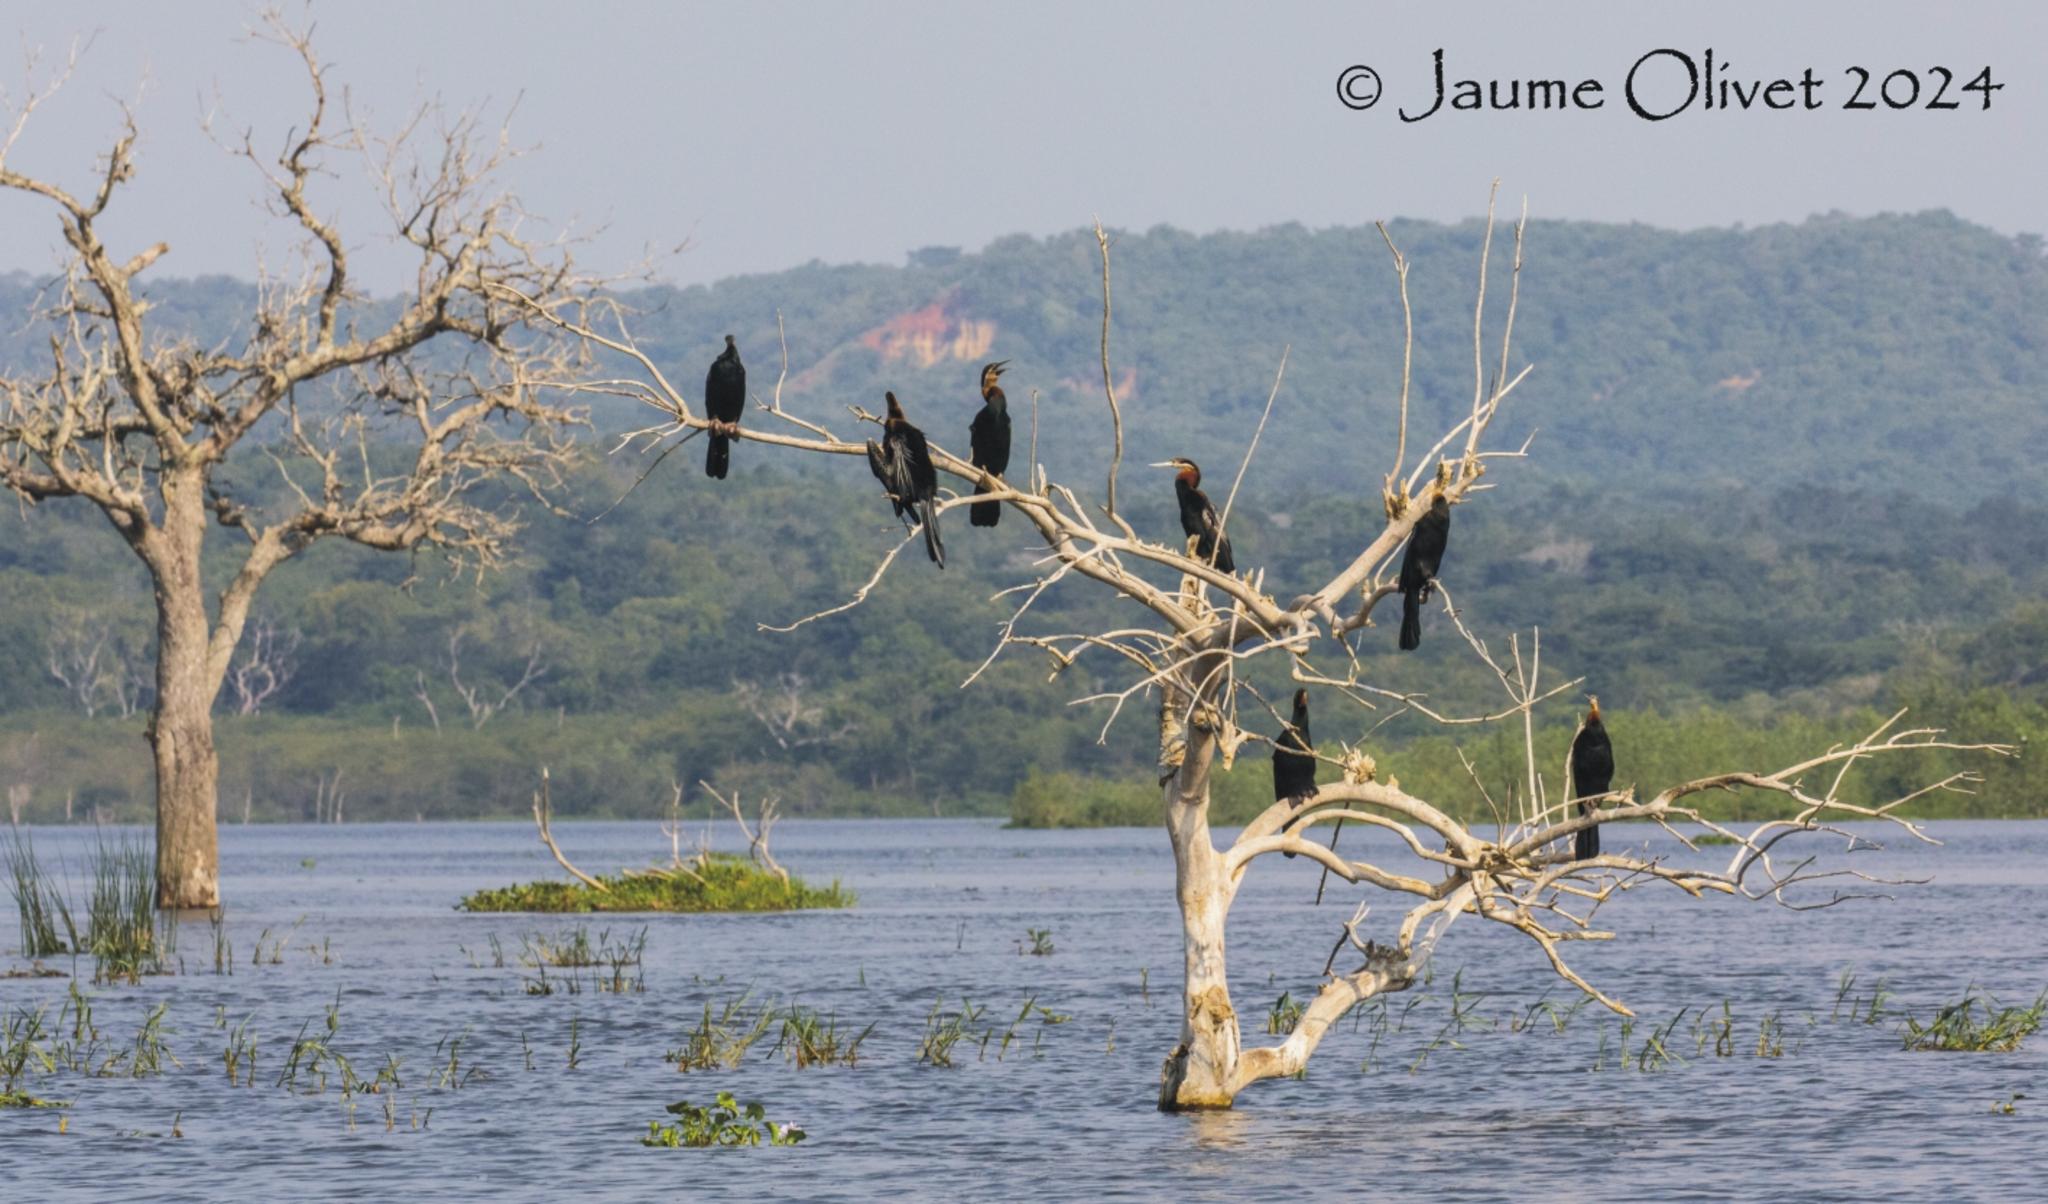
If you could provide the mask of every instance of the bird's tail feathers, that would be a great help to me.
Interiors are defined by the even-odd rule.
[[[712,434],[707,442],[705,469],[707,476],[718,479],[724,479],[727,475],[729,464],[729,451],[730,439],[724,435]]]
[[[1420,615],[1421,603],[1417,592],[1403,592],[1403,607],[1399,646],[1401,650],[1416,650],[1419,646],[1421,630]]]
[[[919,508],[923,526],[926,548],[931,561],[943,569],[944,565],[944,550],[939,531],[936,503],[928,498]]]

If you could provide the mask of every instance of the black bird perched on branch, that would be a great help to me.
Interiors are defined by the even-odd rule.
[[[971,464],[989,474],[999,476],[1006,471],[1010,456],[1011,426],[1005,394],[997,382],[1006,364],[1006,360],[987,364],[982,370],[981,389],[984,405],[976,414],[970,425]],[[970,504],[970,523],[978,527],[996,527],[1001,513],[1001,502],[987,501]]]
[[[746,377],[733,334],[726,334],[724,351],[715,359],[707,373],[704,394],[705,407],[712,422],[707,448],[705,469],[708,477],[725,479],[729,466],[730,435],[736,433],[744,411],[746,396]]]
[[[1152,467],[1177,468],[1176,487],[1180,519],[1185,535],[1197,539],[1195,556],[1222,572],[1234,573],[1235,569],[1230,542],[1222,534],[1218,513],[1200,487],[1201,471],[1193,460],[1177,457],[1168,461],[1156,463]]]
[[[1568,756],[1570,796],[1579,799],[1577,811],[1582,817],[1595,808],[1587,799],[1609,792],[1614,769],[1612,745],[1604,727],[1596,696],[1588,695],[1589,709],[1574,736]],[[1574,842],[1574,860],[1587,860],[1601,855],[1598,825],[1576,832]]]
[[[883,423],[884,437],[880,444],[870,438],[865,446],[871,471],[885,487],[895,512],[909,526],[908,514],[915,513],[922,526],[929,558],[943,569],[944,553],[937,522],[937,476],[923,432],[905,418],[902,407],[893,392],[887,392],[887,415]]]
[[[1430,598],[1446,547],[1450,520],[1450,507],[1446,498],[1438,492],[1427,511],[1414,525],[1402,562],[1398,584],[1403,597],[1403,610],[1399,649],[1413,650],[1419,647],[1421,629],[1420,616],[1422,604]]]
[[[1316,792],[1316,760],[1312,753],[1312,738],[1310,734],[1308,694],[1305,689],[1297,689],[1294,698],[1292,716],[1286,729],[1277,736],[1274,743],[1273,760],[1274,798],[1276,802],[1308,797]],[[1291,858],[1297,855],[1288,850],[1284,855]]]

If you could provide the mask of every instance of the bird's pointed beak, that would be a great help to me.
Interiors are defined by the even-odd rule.
[[[993,372],[998,376],[1002,374],[1009,360],[994,362],[991,366]]]
[[[1148,465],[1152,467],[1161,467],[1174,468],[1179,466],[1170,460],[1165,462],[1156,462]]]

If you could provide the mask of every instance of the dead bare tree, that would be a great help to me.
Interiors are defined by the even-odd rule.
[[[1390,405],[1396,457],[1380,491],[1386,522],[1332,578],[1301,594],[1270,588],[1261,569],[1232,575],[1134,531],[1113,504],[1123,431],[1108,364],[1110,239],[1097,227],[1102,258],[1104,375],[1116,437],[1100,511],[1034,461],[976,497],[983,473],[934,443],[933,463],[961,487],[939,509],[994,499],[1013,509],[1043,540],[1038,572],[997,597],[1014,600],[994,648],[964,686],[1009,648],[1044,654],[1055,677],[1088,654],[1128,673],[1126,684],[1082,698],[1104,707],[1103,738],[1133,699],[1155,698],[1162,818],[1174,854],[1184,942],[1183,1031],[1163,1066],[1159,1103],[1165,1109],[1227,1108],[1250,1083],[1299,1072],[1334,1022],[1365,999],[1411,986],[1454,919],[1472,915],[1524,933],[1558,974],[1617,1012],[1627,1009],[1583,979],[1563,957],[1572,942],[1612,938],[1592,924],[1599,906],[1648,884],[1818,907],[1853,897],[1860,875],[1791,851],[1823,835],[1856,845],[1840,820],[1882,821],[1913,839],[1928,839],[1898,809],[1933,791],[1965,789],[1974,775],[1954,773],[1895,800],[1861,800],[1843,790],[1852,768],[1867,761],[1925,752],[2010,753],[2004,746],[1950,742],[1934,729],[1902,729],[1896,717],[1862,740],[1777,770],[1710,774],[1639,800],[1632,787],[1590,799],[1547,799],[1535,752],[1533,713],[1578,683],[1543,684],[1539,637],[1513,640],[1504,664],[1440,593],[1452,623],[1505,689],[1505,705],[1483,714],[1448,714],[1424,696],[1376,684],[1357,652],[1378,603],[1396,593],[1395,555],[1437,497],[1457,506],[1479,498],[1490,468],[1526,456],[1528,445],[1494,448],[1487,436],[1530,367],[1509,370],[1526,216],[1517,224],[1497,359],[1489,364],[1485,316],[1495,226],[1489,202],[1472,327],[1471,406],[1411,463],[1408,458],[1413,321],[1406,323],[1400,393]],[[1230,766],[1244,745],[1285,722],[1246,678],[1253,662],[1278,662],[1295,682],[1322,686],[1365,712],[1387,706],[1456,731],[1506,723],[1521,728],[1524,760],[1512,816],[1494,802],[1476,776],[1469,811],[1483,803],[1499,817],[1490,836],[1380,774],[1363,741],[1325,741],[1315,754],[1342,769],[1342,779],[1266,809],[1222,847],[1209,830],[1211,769]],[[1322,986],[1284,1042],[1246,1049],[1228,985],[1224,922],[1246,874],[1257,860],[1279,852],[1313,859],[1335,877],[1400,900],[1404,914],[1369,937],[1367,899],[1339,929]],[[530,311],[624,361],[624,372],[584,382],[584,390],[639,399],[663,418],[617,446],[649,451],[710,424],[635,343],[625,315],[521,297]],[[1736,842],[1725,866],[1699,869],[1640,852],[1572,860],[1570,837],[1592,823],[1650,821],[1681,835],[1712,833]],[[1146,609],[1151,622],[1098,631],[1033,633],[1023,627],[1037,599],[1074,578],[1092,581]],[[779,397],[766,416],[734,436],[799,452],[861,457],[865,445],[781,408]],[[1792,803],[1792,815],[1740,831],[1704,819],[1693,803],[1718,790],[1766,791]],[[1314,839],[1316,826],[1342,822],[1391,834],[1400,860],[1355,860]],[[786,631],[862,604],[899,556],[906,536],[845,603],[770,629]],[[1405,315],[1409,264],[1387,235]],[[1817,901],[1802,886],[1839,884]],[[877,420],[867,409],[849,407],[858,422]]]
[[[778,800],[771,796],[764,796],[758,807],[755,825],[749,825],[742,809],[740,796],[737,789],[728,797],[700,779],[700,786],[731,813],[748,843],[750,858],[763,869],[775,875],[787,889],[790,884],[789,874],[771,855],[769,843],[773,825],[780,817]]]
[[[45,646],[45,667],[89,719],[109,706],[124,719],[134,715],[148,694],[149,680],[146,647],[114,620],[99,612],[72,610],[55,615]]]
[[[103,704],[111,672],[113,632],[107,624],[77,612],[56,617],[46,639],[45,662],[47,670],[88,718],[93,718]]]
[[[273,214],[290,230],[299,271],[265,278],[240,340],[207,347],[158,328],[136,280],[170,250],[164,243],[119,251],[102,240],[101,220],[136,169],[137,127],[127,111],[88,191],[76,192],[16,166],[11,153],[29,118],[68,78],[76,56],[38,86],[37,69],[0,142],[0,186],[47,201],[69,250],[40,316],[49,330],[47,366],[0,376],[0,485],[30,504],[76,497],[99,507],[151,575],[157,611],[156,690],[149,734],[154,752],[159,902],[168,907],[211,907],[219,902],[215,816],[218,770],[211,714],[259,589],[272,571],[321,539],[338,538],[390,553],[438,549],[459,569],[482,571],[501,562],[520,523],[508,491],[550,506],[582,415],[548,390],[575,371],[576,344],[532,323],[528,296],[554,308],[583,292],[563,242],[537,240],[517,202],[497,190],[496,174],[516,149],[477,115],[423,106],[386,135],[369,129],[334,97],[306,33],[267,13],[256,33],[303,64],[309,111],[268,151],[252,129],[228,148],[258,171]],[[410,290],[393,304],[371,305],[352,274],[347,241],[329,209],[328,180],[368,178],[398,246],[416,262]],[[237,449],[259,445],[276,489],[257,495],[222,470]],[[204,573],[202,550],[210,522],[239,537],[232,571]],[[227,581],[209,608],[206,580]]]
[[[533,813],[540,840],[553,856],[561,867],[587,886],[600,893],[608,893],[609,887],[601,881],[583,872],[570,862],[553,837],[551,826],[552,819],[551,776],[547,766],[541,768],[540,785],[533,797]]]
[[[531,644],[518,678],[509,686],[499,687],[494,683],[467,684],[461,678],[461,646],[466,637],[465,628],[457,627],[450,635],[447,647],[447,668],[452,687],[465,704],[471,716],[473,730],[479,730],[516,698],[527,686],[546,674],[547,668],[542,658],[542,647],[537,639]],[[417,695],[426,702],[437,732],[439,728],[438,716],[433,710],[422,679]]]
[[[326,772],[315,773],[314,823],[342,823],[342,806],[345,799],[345,793],[342,788],[343,770],[338,767],[330,774]]]
[[[859,730],[853,722],[843,722],[835,727],[827,727],[825,707],[806,700],[807,679],[801,674],[786,672],[778,674],[773,692],[756,682],[734,680],[734,694],[740,705],[764,727],[780,749],[786,751],[808,746],[833,743]]]
[[[441,734],[441,722],[423,671],[416,670],[416,679],[414,695],[421,703],[428,713],[436,736]]]
[[[10,824],[19,826],[36,787],[43,779],[44,769],[39,732],[31,731],[24,737],[13,738],[0,748],[0,780],[5,780]]]
[[[281,628],[269,617],[260,617],[248,625],[246,639],[229,671],[227,683],[235,695],[236,714],[244,716],[260,714],[263,704],[289,684],[297,670],[296,653],[302,641],[302,633],[296,628]]]
[[[669,819],[662,826],[662,832],[670,837],[672,857],[667,867],[623,868],[617,873],[618,878],[675,880],[680,876],[708,885],[699,871],[707,867],[710,857],[708,845],[700,839],[693,857],[687,861],[680,856],[681,820],[680,816],[681,786],[672,782],[672,794],[669,806]],[[544,765],[540,771],[540,785],[533,798],[533,813],[540,840],[563,869],[594,892],[609,894],[611,887],[605,880],[587,874],[572,863],[560,848],[552,832],[551,774]]]
[[[129,718],[144,709],[153,688],[154,667],[146,651],[132,648],[127,643],[117,643],[114,649],[115,656],[106,679],[107,691],[116,710],[121,718]]]

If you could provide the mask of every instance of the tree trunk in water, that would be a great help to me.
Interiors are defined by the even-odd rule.
[[[210,628],[200,576],[200,549],[205,520],[196,483],[179,489],[167,478],[164,485],[165,511],[158,554],[150,558],[158,616],[157,698],[149,727],[156,780],[156,837],[158,905],[164,908],[209,908],[219,905],[216,816],[218,760],[212,733],[212,709],[219,682],[209,664]]]
[[[1216,871],[1222,859],[1208,843],[1205,835],[1194,857],[1182,861],[1178,894],[1183,918],[1185,965],[1183,1029],[1181,1040],[1169,1056],[1163,1072],[1159,1107],[1168,1111],[1230,1108],[1234,1102],[1233,1081],[1241,1054],[1240,1026],[1230,998],[1226,971],[1224,929],[1231,892]]]
[[[1222,854],[1215,848],[1208,825],[1209,767],[1215,745],[1206,731],[1189,731],[1181,762],[1164,786],[1167,829],[1175,852],[1178,900],[1183,923],[1184,953],[1183,1033],[1164,1065],[1158,1107],[1166,1111],[1230,1108],[1234,1098],[1233,1082],[1241,1054],[1240,1026],[1230,998],[1225,957],[1225,923],[1235,888],[1225,877]],[[1180,700],[1169,696],[1162,725],[1163,749],[1180,738],[1170,714]]]

